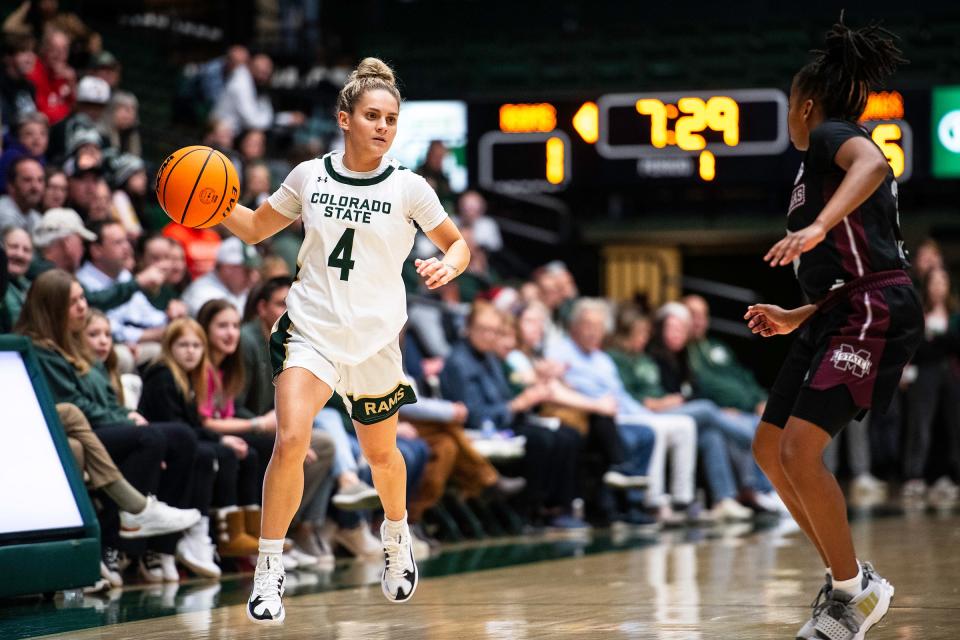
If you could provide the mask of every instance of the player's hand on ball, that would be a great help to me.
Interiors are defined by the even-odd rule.
[[[790,264],[803,253],[810,251],[825,238],[826,231],[819,223],[815,222],[809,226],[794,232],[788,232],[786,237],[777,242],[767,253],[763,260],[773,267]]]
[[[418,259],[414,261],[418,274],[422,276],[428,289],[435,289],[446,284],[456,277],[457,273],[456,269],[450,265],[439,261],[436,257],[432,257],[425,260]]]
[[[753,333],[766,337],[788,334],[794,330],[801,323],[793,312],[775,305],[763,304],[756,304],[749,307],[743,318],[748,321],[748,326]]]

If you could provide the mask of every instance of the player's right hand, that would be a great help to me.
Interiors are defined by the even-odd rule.
[[[791,310],[786,310],[776,305],[762,304],[756,304],[749,307],[743,318],[748,321],[748,326],[753,334],[759,334],[763,337],[789,334],[798,327],[802,320]]]

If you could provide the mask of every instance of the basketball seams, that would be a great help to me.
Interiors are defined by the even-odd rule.
[[[211,156],[213,155],[214,151],[210,149],[207,157],[201,167],[189,196],[184,206],[184,209],[179,222],[183,224],[191,202],[198,184],[208,163]]]
[[[205,150],[202,148],[197,148],[186,153],[177,160],[166,172],[166,176],[164,180],[161,205],[165,211],[167,211],[166,202],[166,191],[169,179],[175,169],[186,157],[195,152],[201,151]]]
[[[224,186],[220,201],[214,211],[210,216],[197,226],[197,228],[202,228],[211,220],[215,218],[226,199],[226,192],[229,186],[229,170],[222,154],[218,152],[214,151],[218,160],[220,160],[224,170]]]

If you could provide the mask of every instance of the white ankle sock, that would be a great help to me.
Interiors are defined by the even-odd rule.
[[[259,539],[259,545],[258,547],[260,555],[281,555],[283,552],[284,539],[275,539],[277,540],[262,538]]]
[[[384,519],[387,528],[393,531],[399,531],[403,529],[407,524],[407,512],[405,511],[403,518],[395,521],[385,517]]]
[[[841,591],[853,597],[858,596],[862,591],[862,584],[863,576],[862,571],[858,566],[858,571],[856,576],[850,579],[841,581],[834,579],[833,582],[833,589]]]

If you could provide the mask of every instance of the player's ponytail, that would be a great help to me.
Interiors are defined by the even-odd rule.
[[[842,12],[839,21],[827,32],[824,49],[812,51],[814,59],[800,70],[796,77],[797,89],[802,96],[809,97],[819,102],[826,117],[857,121],[865,109],[870,90],[880,84],[895,71],[898,65],[907,62],[896,45],[897,35],[874,24],[860,29],[852,29],[844,24]]]
[[[351,113],[362,95],[367,91],[381,89],[388,91],[394,96],[399,104],[401,97],[396,85],[396,79],[392,68],[381,60],[373,57],[368,57],[363,59],[349,76],[337,99],[337,110]]]

